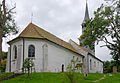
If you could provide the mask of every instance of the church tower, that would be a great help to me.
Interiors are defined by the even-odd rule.
[[[86,1],[86,6],[84,19],[81,25],[82,25],[82,34],[84,34],[84,29],[85,31],[86,26],[85,22],[91,18],[89,18],[89,14],[88,7],[87,0]],[[95,49],[92,50],[88,47],[83,47],[88,50],[88,52],[95,56]],[[81,43],[85,40],[83,39],[77,38],[79,39],[79,43]]]

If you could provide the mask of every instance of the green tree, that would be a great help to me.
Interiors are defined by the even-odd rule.
[[[5,72],[7,59],[1,59],[1,72]]]
[[[7,57],[7,52],[2,52],[2,54],[1,65],[0,70],[3,72],[5,72],[6,65]]]
[[[116,65],[116,61],[114,60],[115,61],[111,60],[113,61],[104,61],[104,73],[112,73],[113,71],[113,66],[117,66],[118,72],[120,72],[120,66],[118,66]]]
[[[112,70],[113,64],[111,64],[111,61],[104,61],[104,66],[103,70],[104,68],[104,73],[112,73]]]
[[[2,52],[2,59],[4,59],[2,60],[7,59],[7,53],[9,52]]]
[[[6,6],[6,2],[7,1],[3,0],[1,1],[0,2],[0,67],[1,65],[2,51],[2,38],[8,36],[11,32],[15,34],[18,32],[16,28],[15,19],[14,21],[13,14],[16,12],[12,12],[14,11],[12,10],[16,8],[14,7],[10,9],[7,7]]]
[[[80,72],[80,69],[82,72],[82,67],[83,63],[80,63],[82,62],[77,59],[79,58],[75,59],[74,60],[74,56],[73,59],[72,59],[70,64],[67,66],[67,70],[66,74],[69,79],[71,83],[75,83],[75,78],[74,80],[75,76],[75,72]]]
[[[89,46],[92,50],[93,47],[93,45],[96,41],[97,44],[101,41],[105,43],[105,44],[100,47],[106,46],[110,51],[110,53],[113,57],[113,58],[116,62],[117,65],[117,62],[120,62],[120,0],[109,0],[111,1],[107,1],[107,2],[104,6],[103,4],[97,9],[98,10],[94,12],[95,17],[87,21],[86,22],[86,26],[87,26],[85,30],[83,35],[80,37],[85,40],[84,41],[81,45],[85,46]]]
[[[26,72],[26,68],[28,72],[28,79],[30,76],[30,68],[31,70],[34,65],[34,61],[33,63],[32,59],[28,58],[26,58],[23,64],[23,71],[25,68],[25,74]],[[31,72],[32,74],[32,71]]]

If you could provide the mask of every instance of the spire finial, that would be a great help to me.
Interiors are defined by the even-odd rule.
[[[33,20],[33,11],[31,14],[31,24]]]

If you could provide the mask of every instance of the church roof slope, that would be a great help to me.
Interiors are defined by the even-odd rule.
[[[83,47],[79,45],[75,42],[72,40],[70,40],[78,46],[78,47],[87,52],[89,51]]]
[[[45,38],[43,36],[39,34],[39,32],[35,29],[33,24],[31,22],[21,33],[19,36],[20,37],[26,37],[39,38]]]
[[[74,52],[83,56],[83,55],[79,53],[76,49],[74,49],[72,45],[67,42],[66,42],[59,38],[48,32],[41,28],[37,26],[32,23],[30,23],[22,32],[18,37],[22,37],[33,38],[40,38],[49,40],[57,44],[70,50]]]

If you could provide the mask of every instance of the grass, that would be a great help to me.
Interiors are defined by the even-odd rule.
[[[16,78],[4,81],[1,83],[14,83],[12,82],[17,83],[70,83],[70,81],[64,73],[33,73],[32,76],[33,77],[29,79],[24,77],[26,76],[24,75],[22,75]],[[102,77],[104,75],[102,74],[89,74],[86,80],[84,79],[84,75],[79,73],[75,73],[75,76],[77,77],[74,78],[77,83],[81,82],[82,83],[89,83],[93,80],[96,80]]]
[[[26,76],[24,75],[22,75],[16,78],[4,81],[2,82],[5,83],[14,83],[12,82],[17,83],[62,83],[62,75],[59,73],[33,73],[32,76],[33,77],[29,79],[24,77]]]
[[[101,80],[97,83],[120,83],[120,73],[116,73],[118,74],[106,74],[106,78],[102,80]],[[111,75],[112,75],[112,76],[111,77]]]
[[[25,75],[22,75],[16,78],[8,80],[1,82],[2,83],[14,83],[12,82],[17,83],[70,83],[70,81],[67,77],[65,73],[49,73],[45,72],[47,73],[34,73],[32,74],[32,78],[25,78]],[[97,80],[104,76],[104,74],[93,73],[89,73],[87,78],[85,81],[84,76],[84,75],[79,73],[75,73],[75,78],[74,78],[76,83],[92,83],[92,81]],[[109,76],[109,74],[106,74],[106,78],[102,80],[101,80],[98,82],[96,83],[120,83],[120,74],[112,74],[112,76]]]

